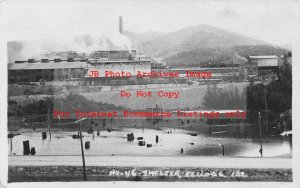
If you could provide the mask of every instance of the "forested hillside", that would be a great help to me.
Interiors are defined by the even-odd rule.
[[[266,45],[255,45],[249,46],[250,45],[246,46],[223,47],[209,48],[199,48],[183,52],[178,53],[169,57],[165,59],[168,65],[192,65],[190,64],[197,65],[205,65],[208,63],[213,64],[217,64],[223,62],[229,61],[231,62],[235,56],[240,56],[246,58],[251,55],[280,55],[284,53],[284,50],[278,47],[274,47]]]

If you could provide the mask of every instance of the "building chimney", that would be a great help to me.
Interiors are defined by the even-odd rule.
[[[119,31],[121,35],[123,31],[123,21],[122,16],[119,16]]]
[[[54,58],[54,62],[61,62],[61,58]]]
[[[28,63],[35,63],[35,60],[31,58],[29,60],[28,58]]]
[[[40,60],[42,61],[40,62],[44,63],[48,63],[49,61],[49,60],[45,58]]]

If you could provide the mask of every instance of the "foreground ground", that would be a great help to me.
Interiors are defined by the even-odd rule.
[[[216,157],[190,157],[185,156],[179,157],[171,157],[167,156],[161,157],[147,157],[125,156],[85,156],[86,166],[87,181],[288,181],[292,181],[292,163],[291,159],[285,158],[238,158]],[[82,160],[81,156],[9,156],[9,182],[32,181],[83,181],[83,176]]]
[[[159,167],[200,167],[207,168],[205,167],[216,168],[269,168],[267,169],[274,168],[272,169],[281,168],[292,168],[292,159],[288,158],[239,158],[217,157],[202,157],[184,156],[180,157],[176,156],[162,156],[158,157],[150,156],[151,157],[139,156],[85,156],[85,161],[87,166],[108,166],[123,167],[130,166]],[[80,154],[76,156],[9,156],[9,160],[8,164],[11,166],[54,166],[58,165],[73,166],[82,166],[82,159]]]

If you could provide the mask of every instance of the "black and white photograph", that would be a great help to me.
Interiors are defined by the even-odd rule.
[[[295,90],[299,75],[293,68],[297,57],[295,44],[299,41],[299,1],[259,0],[227,0],[174,0],[160,1],[114,0],[110,1],[84,0],[43,1],[23,0],[0,1],[1,23],[1,85],[1,140],[4,172],[1,176],[1,186],[8,187],[25,183],[39,183],[39,187],[50,182],[59,182],[66,186],[73,182],[119,183],[134,182],[143,182],[146,186],[177,183],[192,183],[197,187],[205,183],[245,183],[274,183],[291,186],[297,181],[295,170],[299,147],[293,136],[297,130]],[[264,187],[259,184],[253,184],[257,187]]]

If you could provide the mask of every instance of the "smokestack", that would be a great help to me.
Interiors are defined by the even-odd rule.
[[[121,35],[123,31],[123,23],[122,16],[119,16],[119,31]]]

